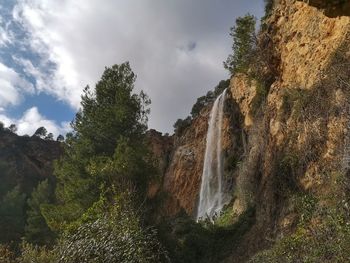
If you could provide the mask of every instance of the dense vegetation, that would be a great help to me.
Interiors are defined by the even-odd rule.
[[[147,183],[158,174],[145,141],[149,100],[143,92],[137,95],[133,91],[136,77],[127,63],[106,68],[95,89],[86,86],[82,98],[81,109],[72,123],[73,132],[68,134],[64,144],[65,152],[62,158],[55,164],[55,180],[40,182],[28,198],[17,188],[3,194],[0,204],[1,222],[0,226],[4,228],[1,242],[5,244],[13,239],[15,251],[22,250],[22,263],[42,257],[44,262],[97,262],[159,262],[168,260],[165,252],[158,241],[155,229],[145,225],[142,211]],[[40,127],[33,136],[51,140],[44,127]],[[13,256],[10,252],[10,247],[1,247],[9,260]],[[20,240],[23,235],[26,242],[18,246]],[[32,245],[45,246],[49,249],[38,248]],[[26,217],[24,207],[28,207]],[[27,221],[23,229],[25,217]]]
[[[230,257],[256,222],[257,202],[250,202],[241,215],[235,214],[232,201],[214,221],[195,222],[191,217],[182,213],[170,218],[161,218],[155,223],[147,208],[158,205],[149,200],[146,193],[149,183],[159,175],[153,157],[148,148],[145,135],[149,111],[150,99],[142,92],[134,94],[135,75],[128,62],[107,68],[94,88],[85,87],[80,109],[72,123],[73,132],[56,139],[64,145],[64,154],[55,164],[54,175],[25,190],[22,185],[9,179],[16,171],[5,163],[0,163],[0,173],[2,180],[0,187],[0,262],[9,263],[103,263],[125,262],[136,263],[161,262],[190,263],[201,262],[205,263],[220,262]],[[347,174],[333,172],[325,166],[323,171],[328,189],[316,193],[301,190],[297,177],[304,173],[308,163],[321,155],[326,143],[325,134],[314,131],[310,123],[318,118],[323,120],[337,114],[338,109],[331,107],[328,87],[336,83],[320,83],[318,89],[285,89],[282,94],[281,111],[284,119],[296,123],[296,129],[287,134],[284,147],[271,165],[271,183],[274,187],[273,196],[286,211],[279,211],[295,215],[295,226],[275,239],[271,239],[265,249],[252,257],[249,262],[350,262],[349,246],[350,240],[349,178]],[[266,63],[271,60],[271,53],[264,48],[262,33],[256,34],[256,19],[249,14],[237,19],[230,32],[233,41],[232,52],[224,63],[230,75],[242,75],[256,87],[256,95],[252,103],[257,115],[262,108],[274,78],[273,66]],[[190,116],[177,120],[174,126],[176,136],[180,137],[198,116],[204,113],[223,90],[229,87],[230,80],[221,80],[214,90],[197,99],[192,108]],[[304,130],[310,130],[302,148],[297,149],[298,123],[302,123]],[[54,137],[43,127],[39,127],[33,135],[34,139],[52,141]],[[226,160],[231,170],[240,169],[245,156],[239,159],[232,155]],[[337,77],[348,86],[349,73],[336,68]],[[17,129],[15,125],[6,128],[0,123],[0,131],[15,133]],[[266,0],[266,20],[273,7],[273,1]],[[240,189],[235,189],[233,200]],[[327,72],[327,76],[332,76],[333,72]]]
[[[218,96],[227,88],[229,87],[230,81],[229,79],[225,80],[221,80],[218,84],[214,89],[213,91],[208,91],[207,94],[198,98],[197,99],[191,110],[191,116],[188,116],[184,119],[179,119],[174,123],[173,128],[174,126],[174,131],[177,136],[181,136],[185,129],[191,125],[193,119],[199,116],[202,110],[213,103]]]
[[[15,185],[12,191],[4,191],[0,208],[10,215],[9,222],[2,222],[2,226],[21,224],[17,231],[11,231],[3,237],[0,255],[4,262],[44,262],[48,263],[93,262],[171,262],[216,262],[228,256],[232,248],[250,227],[254,219],[254,209],[249,210],[239,218],[232,217],[220,219],[217,226],[208,221],[200,224],[185,216],[181,216],[161,222],[156,226],[149,225],[144,209],[147,202],[146,189],[151,179],[157,176],[153,158],[149,151],[145,141],[150,100],[143,92],[137,94],[133,93],[136,76],[131,69],[128,62],[107,68],[95,88],[86,87],[82,96],[81,108],[72,123],[72,133],[67,134],[66,139],[60,136],[56,140],[64,143],[64,154],[55,164],[54,180],[50,179],[40,182],[27,197]],[[178,120],[174,126],[176,135],[180,135],[189,124],[229,86],[229,80],[223,80],[214,89],[198,99],[191,110],[191,115],[184,120]],[[243,42],[236,43],[234,48],[242,50],[239,61],[231,61],[229,66],[246,70],[246,66],[241,63],[247,56],[243,47],[247,42],[243,35],[238,35],[236,39],[242,38]],[[53,140],[53,136],[43,127],[39,127],[32,136],[46,140]],[[247,30],[238,18],[236,28],[241,31]],[[250,27],[255,27],[255,19],[250,16],[242,20],[250,20]],[[17,128],[13,124],[7,131],[15,133]],[[10,240],[15,242],[8,246]]]

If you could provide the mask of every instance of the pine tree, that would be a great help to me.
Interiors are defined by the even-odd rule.
[[[18,242],[22,236],[24,231],[25,217],[25,211],[24,213],[26,195],[19,190],[21,189],[17,186],[7,193],[0,201],[0,243],[9,243],[12,241]]]
[[[49,228],[46,223],[45,219],[41,212],[41,205],[52,203],[53,193],[53,189],[49,184],[48,179],[44,181],[39,183],[37,187],[33,191],[30,198],[27,202],[28,206],[27,215],[27,223],[25,227],[25,238],[28,242],[39,245],[48,245],[52,243],[55,237],[53,233]]]
[[[147,159],[149,155],[144,142],[144,134],[147,128],[147,116],[149,112],[148,106],[151,100],[142,92],[138,95],[133,93],[136,76],[132,71],[128,62],[119,65],[115,65],[110,68],[106,68],[94,91],[89,87],[85,88],[81,104],[81,108],[72,124],[73,132],[67,135],[65,143],[65,156],[57,162],[55,169],[57,180],[56,196],[57,204],[43,206],[43,213],[51,229],[61,230],[71,223],[79,219],[100,197],[102,192],[122,191],[126,188],[136,188],[141,197],[144,192],[147,179],[155,170]]]
[[[233,39],[233,47],[232,45],[233,54],[230,54],[227,59],[224,63],[224,67],[229,70],[232,75],[236,73],[246,73],[248,70],[251,63],[254,58],[254,52],[256,48],[257,42],[255,31],[256,18],[248,13],[246,16],[237,18],[235,26],[230,29],[230,35]]]

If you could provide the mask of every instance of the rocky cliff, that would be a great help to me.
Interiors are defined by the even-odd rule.
[[[232,250],[232,255],[226,262],[244,262],[257,252],[273,246],[299,229],[306,212],[301,212],[299,199],[316,200],[312,209],[330,209],[331,205],[338,202],[339,206],[349,206],[348,184],[337,185],[340,173],[346,182],[348,163],[343,162],[348,154],[347,145],[349,114],[350,76],[350,28],[349,5],[347,1],[312,1],[280,0],[275,2],[272,12],[266,21],[266,27],[260,34],[259,39],[262,51],[271,54],[269,63],[273,68],[272,84],[266,87],[264,92],[260,92],[261,84],[244,74],[237,74],[231,78],[229,107],[225,108],[224,134],[226,161],[230,167],[228,174],[232,181],[232,189],[233,201],[227,209],[238,216],[251,207],[255,209],[255,223]],[[165,204],[166,215],[174,215],[182,209],[189,215],[195,215],[202,170],[208,118],[210,110],[209,104],[183,133],[175,139],[171,157],[164,176],[163,190],[168,194]],[[308,240],[324,222],[322,214],[311,214],[308,222],[315,226],[303,230],[305,235],[302,239]],[[335,201],[332,196],[342,196]],[[261,260],[255,262],[273,262]],[[236,153],[233,159],[228,158]]]
[[[246,160],[247,166],[251,173],[240,175],[253,183],[243,191],[249,191],[256,205],[256,223],[241,246],[245,251],[241,253],[246,255],[260,247],[267,245],[279,235],[283,235],[295,227],[299,216],[290,201],[291,196],[302,193],[310,193],[321,198],[326,192],[333,174],[341,171],[341,161],[344,154],[345,128],[349,117],[346,110],[348,102],[350,67],[349,39],[350,20],[348,16],[329,17],[326,12],[317,8],[317,3],[307,3],[285,0],[276,4],[268,22],[268,30],[262,33],[262,37],[269,37],[269,47],[274,49],[274,55],[278,57],[279,63],[275,82],[269,88],[265,101],[260,106],[261,114],[254,114],[256,105],[252,103],[257,95],[255,86],[246,81],[246,76],[240,75],[232,77],[231,84],[232,99],[238,103],[245,118],[245,129],[248,134],[249,153],[247,158],[252,158],[257,161]]]
[[[170,198],[167,202],[166,207],[168,215],[173,215],[183,209],[190,215],[195,216],[199,194],[204,158],[206,142],[206,138],[208,127],[208,121],[212,104],[210,104],[201,110],[199,116],[193,119],[191,125],[181,134],[174,137],[175,141],[169,164],[165,174],[163,188]],[[225,106],[225,112],[223,126],[223,150],[226,156],[230,156],[234,153],[240,152],[242,148],[241,135],[239,131],[241,126],[241,119],[237,105],[231,101],[228,101]]]
[[[36,186],[38,182],[52,176],[53,168],[53,161],[59,158],[62,153],[62,148],[59,142],[44,140],[37,137],[19,136],[9,131],[3,130],[5,131],[0,131],[0,165],[1,195],[19,184],[21,190],[27,194],[31,193],[32,189]]]

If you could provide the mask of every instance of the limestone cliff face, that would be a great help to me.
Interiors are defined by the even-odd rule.
[[[166,216],[174,215],[183,209],[189,215],[195,216],[199,194],[204,159],[209,116],[212,105],[210,104],[201,111],[198,117],[194,118],[190,126],[181,134],[174,137],[174,146],[168,166],[164,178],[163,190],[167,193],[167,200],[164,207]],[[240,139],[241,135],[238,131],[241,124],[237,105],[228,100],[225,106],[225,111],[223,127],[223,150],[227,156],[234,151],[242,148]]]
[[[146,138],[149,144],[152,153],[155,160],[155,166],[158,167],[159,174],[160,175],[156,177],[161,179],[159,180],[155,180],[149,183],[147,195],[150,199],[154,198],[161,189],[162,183],[162,179],[167,169],[170,159],[170,155],[174,145],[174,140],[173,136],[161,135],[163,134],[153,129],[146,132]]]
[[[270,245],[271,241],[293,230],[298,216],[289,199],[288,193],[298,194],[308,192],[320,197],[329,192],[329,182],[334,179],[333,175],[341,170],[345,138],[350,135],[347,129],[349,115],[350,79],[350,19],[347,1],[328,1],[328,5],[321,1],[312,1],[280,0],[275,2],[274,8],[260,37],[261,44],[272,54],[270,63],[273,67],[273,82],[264,95],[258,91],[260,84],[243,74],[237,74],[231,79],[229,96],[225,108],[224,137],[227,167],[232,161],[229,157],[236,153],[235,159],[240,164],[230,168],[227,174],[231,179],[234,198],[231,208],[235,214],[240,214],[253,204],[256,212],[255,224],[245,235],[227,262],[242,262],[258,251]],[[205,147],[205,142],[211,105],[208,105],[184,132],[179,136],[174,138],[174,144],[166,170],[162,189],[167,195],[164,207],[165,215],[174,215],[182,209],[189,215],[195,215],[201,178]]]
[[[252,254],[258,249],[268,245],[270,239],[294,229],[296,216],[295,211],[289,206],[287,192],[311,192],[320,197],[326,192],[333,174],[340,171],[342,167],[341,163],[344,153],[344,142],[347,135],[346,125],[349,119],[348,109],[350,89],[350,17],[345,15],[345,4],[338,16],[330,15],[318,6],[319,1],[310,1],[310,5],[301,1],[281,0],[276,4],[268,22],[268,27],[261,37],[269,40],[269,45],[279,62],[275,81],[269,88],[267,96],[259,107],[261,111],[257,113],[253,102],[257,95],[255,82],[248,82],[245,75],[236,75],[231,80],[232,99],[238,104],[244,119],[244,129],[248,136],[248,153],[243,161],[244,170],[241,170],[238,182],[243,194],[239,194],[233,209],[240,213],[247,203],[252,202],[256,204],[256,223],[240,245],[234,257],[227,262],[243,262],[247,255]]]

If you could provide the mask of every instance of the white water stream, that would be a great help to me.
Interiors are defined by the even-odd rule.
[[[226,94],[226,89],[215,101],[210,114],[208,130],[206,140],[206,146],[202,177],[197,214],[197,221],[208,218],[211,220],[220,213],[224,205],[225,205],[223,188],[222,184],[223,168],[222,141],[222,129],[224,105]]]

